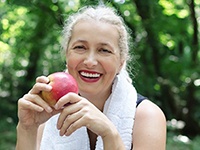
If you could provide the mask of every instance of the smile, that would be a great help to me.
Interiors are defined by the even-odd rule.
[[[95,73],[81,72],[80,73],[81,75],[85,77],[92,78],[96,78],[100,77],[101,74]]]
[[[97,82],[101,77],[102,74],[96,72],[86,71],[80,71],[79,73],[82,80],[89,83]]]

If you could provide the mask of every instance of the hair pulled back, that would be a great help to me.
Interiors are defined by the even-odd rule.
[[[87,6],[89,7],[84,7],[77,12],[72,15],[68,17],[64,26],[63,32],[63,36],[61,45],[64,51],[67,51],[68,46],[72,33],[73,28],[79,21],[86,20],[93,20],[102,22],[110,24],[115,26],[117,29],[119,33],[119,41],[120,55],[121,59],[126,61],[127,60],[129,59],[129,53],[130,41],[129,43],[130,37],[129,32],[122,18],[118,14],[117,16],[116,10],[110,7],[102,6],[95,6],[97,7]]]

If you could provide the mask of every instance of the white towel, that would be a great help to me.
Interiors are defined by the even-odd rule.
[[[132,84],[127,72],[123,69],[116,77],[112,88],[112,92],[106,103],[105,103],[103,112],[112,122],[116,127],[123,141],[126,148],[126,150],[130,150],[131,149],[132,139],[132,131],[134,123],[135,114],[136,106],[137,94],[135,89]],[[65,136],[61,137],[58,130],[57,131],[56,125],[59,114],[58,114],[47,121],[45,127],[41,144],[41,150],[90,150],[89,138],[87,132],[87,128],[85,127],[81,127],[81,128],[77,130],[69,136]],[[100,136],[98,136],[97,139],[96,146],[96,150],[103,150],[103,144],[102,140]]]

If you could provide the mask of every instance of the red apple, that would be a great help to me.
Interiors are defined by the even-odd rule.
[[[41,96],[42,94],[42,97],[49,105],[53,107],[60,98],[66,94],[70,92],[78,93],[78,86],[76,81],[69,73],[63,72],[56,72],[54,73],[53,73],[48,76],[49,80],[50,80],[48,84],[52,86],[52,90],[50,92],[42,91]]]

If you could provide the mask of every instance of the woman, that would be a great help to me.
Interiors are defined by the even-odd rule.
[[[129,57],[128,53],[129,49],[129,37],[128,32],[121,18],[117,16],[113,9],[104,6],[90,7],[84,8],[77,13],[69,17],[64,28],[62,46],[66,53],[67,70],[77,81],[79,89],[79,94],[70,93],[62,97],[52,109],[38,94],[42,91],[50,91],[52,87],[48,85],[49,79],[44,76],[37,77],[35,84],[31,90],[18,101],[18,112],[19,122],[17,128],[17,142],[16,149],[20,150],[27,149],[31,150],[40,149],[73,150],[102,149],[106,150],[143,149],[147,149],[160,150],[165,149],[166,133],[166,121],[163,112],[153,103],[137,94],[135,89],[132,85],[126,69],[126,62]],[[138,98],[141,103],[136,105]],[[71,104],[63,107],[66,103]]]

